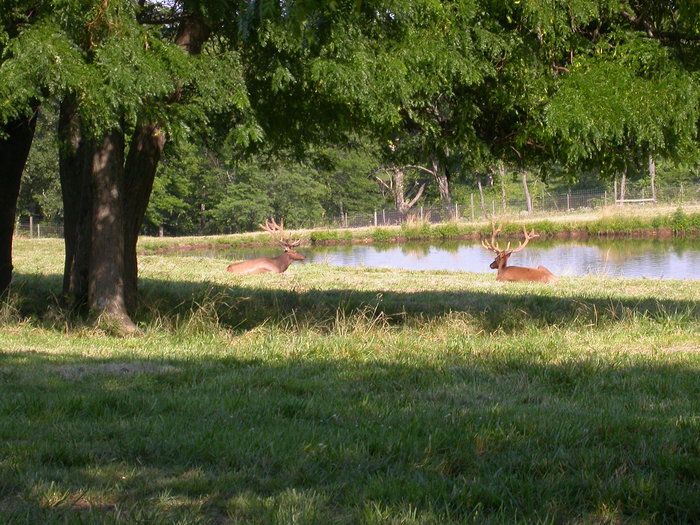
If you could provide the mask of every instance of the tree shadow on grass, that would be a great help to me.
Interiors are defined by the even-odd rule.
[[[182,314],[199,310],[211,312],[222,326],[242,330],[252,329],[261,324],[286,322],[293,312],[295,322],[305,326],[319,325],[336,318],[340,312],[346,319],[358,314],[379,317],[393,324],[417,323],[458,313],[466,314],[477,327],[488,332],[499,330],[509,332],[532,326],[545,326],[575,324],[587,326],[642,317],[661,320],[675,317],[700,318],[700,301],[654,298],[624,298],[541,295],[531,291],[520,293],[491,293],[471,290],[403,292],[376,290],[341,289],[296,291],[287,289],[263,289],[244,286],[227,286],[198,282],[180,282],[176,285],[161,280],[145,279],[141,282],[142,316]]]
[[[96,359],[31,352],[0,353],[0,522],[68,523],[281,522],[330,523],[396,522],[439,523],[538,521],[651,521],[688,522],[700,513],[700,462],[697,458],[700,384],[696,365],[652,360],[607,361],[585,356],[578,360],[543,360],[540,353],[514,347],[508,352],[455,355],[441,361],[410,364],[378,359],[290,358],[283,360],[241,359],[231,347],[214,356],[162,359]],[[464,291],[416,292],[271,289],[143,279],[139,321],[193,316],[235,330],[250,330],[263,323],[323,326],[339,314],[381,316],[393,323],[421,323],[457,313],[466,315],[480,329],[514,331],[534,325],[589,324],[621,321],[631,316],[665,319],[699,315],[697,301],[615,299]],[[60,276],[19,276],[17,308],[25,315],[47,316],[60,290]]]
[[[348,318],[356,315],[380,317],[389,324],[418,323],[456,313],[465,313],[478,328],[490,332],[498,330],[508,332],[534,326],[557,326],[574,324],[588,326],[642,317],[663,321],[674,317],[700,319],[700,301],[657,298],[628,298],[568,296],[535,293],[531,291],[516,293],[487,292],[470,290],[401,292],[378,289],[374,290],[341,289],[296,291],[285,287],[289,283],[280,283],[280,288],[256,288],[251,286],[231,285],[227,286],[206,282],[139,279],[139,308],[133,319],[139,323],[195,316],[207,317],[222,327],[242,331],[252,329],[263,323],[289,323],[290,315],[301,326],[322,326],[342,315]],[[17,274],[16,279],[15,305],[21,315],[50,320],[61,315],[72,316],[71,312],[61,309],[61,278],[57,275],[42,276]]]
[[[69,357],[56,361],[55,354],[0,353],[0,408],[2,443],[0,459],[0,517],[8,523],[278,523],[351,523],[380,522],[441,523],[537,521],[652,521],[687,522],[700,513],[697,408],[693,401],[700,393],[697,370],[686,366],[659,363],[602,366],[599,360],[544,363],[534,355],[488,356],[436,365],[414,365],[376,361],[291,359],[279,365],[224,354],[221,358],[120,361]]]

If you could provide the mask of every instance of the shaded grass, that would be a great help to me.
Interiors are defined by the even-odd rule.
[[[335,268],[319,265],[292,266],[285,275],[240,277],[226,274],[220,260],[151,256],[141,258],[142,296],[136,318],[142,335],[125,339],[113,338],[64,308],[60,300],[60,244],[33,245],[16,244],[18,277],[0,315],[0,521],[7,523],[333,523],[692,522],[700,513],[700,409],[699,282],[597,278],[563,278],[554,286],[496,283],[492,274]]]

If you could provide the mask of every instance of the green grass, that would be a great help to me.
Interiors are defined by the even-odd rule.
[[[562,278],[554,285],[497,283],[492,273],[419,272],[293,264],[286,274],[242,277],[225,273],[226,260],[152,255],[141,257],[141,302],[135,318],[142,332],[138,337],[116,338],[65,309],[60,300],[62,253],[60,241],[17,241],[15,247],[16,280],[0,311],[0,523],[300,523],[305,524],[546,523],[621,523],[692,522],[700,515],[700,322],[700,282],[592,277]]]

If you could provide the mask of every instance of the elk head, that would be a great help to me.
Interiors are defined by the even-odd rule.
[[[289,236],[285,238],[283,237],[284,231],[284,225],[283,220],[281,220],[279,226],[274,219],[266,220],[265,225],[259,224],[259,227],[271,234],[273,238],[277,241],[284,250],[285,254],[292,260],[299,261],[305,260],[306,257],[302,254],[296,251],[295,248],[301,243],[301,239],[292,240]]]

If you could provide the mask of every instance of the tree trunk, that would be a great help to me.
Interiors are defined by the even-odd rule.
[[[127,314],[125,296],[125,274],[124,239],[125,235],[124,194],[124,136],[120,130],[114,130],[100,141],[95,143],[92,166],[92,188],[93,194],[91,246],[90,253],[90,269],[88,279],[88,305],[93,311],[106,315],[110,321],[116,322],[119,328],[126,332],[133,332],[136,328]]]
[[[166,138],[159,123],[141,123],[136,129],[131,139],[129,151],[124,172],[125,178],[123,190],[125,203],[124,216],[124,258],[125,264],[124,271],[125,301],[128,311],[132,312],[136,309],[137,298],[138,266],[136,248],[139,233],[147,208],[157,170],[165,144]],[[211,29],[198,17],[188,16],[181,19],[174,42],[192,56],[200,54],[203,45],[211,33]],[[182,90],[179,86],[170,97],[170,103],[174,103],[181,99]]]
[[[501,198],[502,212],[505,214],[507,210],[507,204],[506,181],[506,171],[504,163],[500,162],[499,161],[498,166],[499,177],[501,189]]]
[[[132,312],[136,309],[138,271],[136,247],[140,228],[144,218],[150,197],[157,169],[165,143],[165,136],[157,125],[139,125],[136,129],[132,137],[125,169],[124,195],[126,196],[125,208],[124,237],[125,283],[125,300],[128,311]]]
[[[16,217],[16,208],[21,178],[33,139],[35,129],[38,104],[30,117],[9,122],[2,126],[2,131],[6,134],[6,138],[0,138],[0,202],[0,294],[6,291],[10,284],[12,276],[12,244]]]
[[[77,103],[71,95],[62,101],[59,114],[58,131],[61,147],[59,151],[59,169],[64,210],[64,235],[65,255],[63,285],[63,294],[72,304],[81,305],[87,304],[91,238],[91,211],[93,206],[91,152],[82,138],[79,121],[77,117]]]
[[[627,166],[625,165],[624,169],[621,176],[620,185],[620,206],[624,206],[625,197],[626,191],[626,184]]]
[[[656,189],[655,185],[656,171],[656,166],[655,161],[652,155],[649,155],[648,160],[648,168],[650,176],[650,181],[652,197],[653,201],[656,202]]]
[[[533,207],[531,197],[528,186],[527,179],[527,173],[525,169],[521,169],[521,178],[524,190],[526,201],[527,206],[528,214],[533,214]]]
[[[137,262],[136,245],[140,228],[146,211],[159,161],[166,142],[159,123],[142,123],[137,126],[131,139],[128,158],[124,160],[124,137],[122,131],[115,131],[94,144],[82,139],[80,125],[76,117],[76,102],[68,96],[62,107],[59,126],[64,146],[60,165],[62,186],[64,198],[66,257],[64,277],[64,293],[78,302],[87,302],[90,308],[106,315],[117,322],[122,330],[130,332],[136,329],[127,313],[135,311],[137,296]],[[175,42],[190,54],[199,54],[211,30],[197,17],[186,17],[181,20]],[[177,88],[168,101],[175,104],[181,97],[181,88]]]
[[[446,170],[441,173],[440,165],[436,159],[432,159],[432,173],[438,187],[440,198],[443,204],[447,206],[451,205],[451,198],[449,186],[449,176]]]
[[[478,188],[480,196],[480,201],[482,213],[482,217],[486,218],[487,216],[484,197],[483,189],[480,176],[478,176],[477,179]]]

